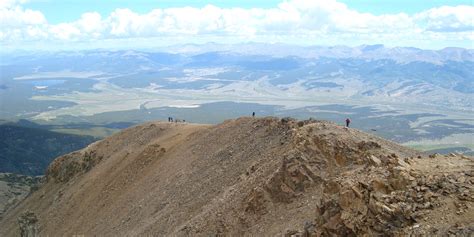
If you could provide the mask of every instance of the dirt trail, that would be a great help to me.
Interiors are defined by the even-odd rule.
[[[474,232],[473,191],[474,160],[459,155],[427,157],[415,151],[359,131],[323,121],[267,118],[258,119],[241,118],[213,126],[154,122],[130,128],[81,150],[56,159],[48,169],[46,184],[9,212],[0,223],[0,236],[16,236],[21,232],[16,218],[26,214],[37,217],[36,227],[41,235],[61,236],[82,235],[88,236],[147,235],[162,236],[261,235],[267,236],[284,235],[317,236],[346,235],[450,235],[468,236]]]

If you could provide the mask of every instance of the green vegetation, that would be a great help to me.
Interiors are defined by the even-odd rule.
[[[84,136],[91,136],[97,138],[103,138],[111,135],[121,130],[119,129],[115,129],[103,127],[94,127],[90,128],[82,128],[84,129],[78,128],[64,128],[52,129],[51,131],[68,134]]]
[[[0,181],[2,181],[6,182],[8,186],[12,186],[16,185],[17,186],[19,185],[24,186],[33,187],[38,184],[41,180],[42,176],[32,176],[20,175],[9,173],[0,173]]]
[[[53,159],[59,156],[82,148],[96,140],[96,138],[89,136],[81,136],[54,132],[38,128],[24,127],[13,124],[4,124],[0,126],[0,164],[0,172],[5,172],[29,175],[42,175],[47,167]]]

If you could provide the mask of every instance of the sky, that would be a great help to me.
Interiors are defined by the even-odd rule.
[[[0,43],[3,49],[53,50],[59,49],[106,48],[150,48],[178,44],[213,42],[227,44],[253,42],[280,43],[302,45],[343,45],[354,46],[364,44],[384,44],[391,47],[402,46],[435,49],[447,47],[458,47],[473,48],[474,36],[474,0],[261,0],[233,0],[195,1],[187,0],[0,0]]]

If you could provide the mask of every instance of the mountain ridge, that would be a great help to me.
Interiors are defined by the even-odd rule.
[[[250,43],[231,45],[212,43],[214,44],[192,45],[180,45],[164,47],[158,50],[171,53],[180,53],[197,54],[207,52],[225,52],[241,54],[267,55],[271,55],[279,57],[296,56],[304,58],[319,58],[323,57],[336,58],[356,58],[376,60],[385,59],[391,59],[401,63],[407,63],[415,61],[420,61],[439,64],[449,61],[474,61],[474,49],[454,47],[448,47],[440,49],[424,49],[412,47],[388,47],[382,44],[351,46],[340,45],[334,46],[304,46],[281,44]]]
[[[277,57],[281,57],[296,56],[304,58],[318,58],[322,57],[335,58],[358,58],[375,60],[382,59],[391,59],[401,63],[407,63],[415,61],[420,61],[439,64],[449,61],[474,61],[474,49],[470,48],[454,47],[447,47],[439,49],[425,49],[413,47],[396,46],[390,47],[383,44],[365,44],[357,46],[336,45],[334,46],[312,45],[305,46],[286,44],[274,44],[250,42],[249,43],[233,44],[208,43],[206,44],[183,44],[173,45],[151,49],[134,50],[128,49],[94,49],[74,51],[69,50],[59,51],[36,52],[28,51],[17,52],[14,57],[12,53],[5,53],[6,58],[6,62],[12,59],[19,58],[23,55],[63,56],[72,54],[77,56],[91,54],[122,54],[125,56],[139,56],[141,53],[173,56],[178,57],[181,53],[190,56],[210,52],[231,53],[241,55],[271,55]]]
[[[454,154],[450,157],[436,156],[429,158],[418,152],[354,129],[346,128],[330,122],[313,120],[298,121],[288,118],[248,118],[244,117],[217,125],[153,122],[129,128],[80,150],[58,158],[48,168],[45,184],[28,198],[6,214],[6,218],[0,221],[0,234],[7,236],[18,234],[17,217],[36,215],[38,222],[33,223],[42,235],[159,235],[197,236],[214,235],[338,235],[411,234],[468,233],[472,226],[472,200],[468,194],[473,191],[473,159]],[[444,216],[436,213],[445,212]]]

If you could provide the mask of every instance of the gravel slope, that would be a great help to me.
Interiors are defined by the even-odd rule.
[[[81,150],[58,158],[50,166],[46,175],[47,182],[15,208],[9,211],[0,223],[0,236],[16,236],[20,232],[17,217],[29,216],[23,223],[28,222],[33,214],[39,222],[31,221],[30,227],[42,235],[59,236],[83,235],[88,236],[127,236],[148,235],[159,236],[262,235],[266,236],[283,235],[327,236],[334,235],[406,235],[410,234],[433,235],[455,234],[467,236],[474,231],[473,192],[473,159],[457,155],[426,157],[413,150],[354,129],[348,129],[326,121],[297,121],[290,119],[264,118],[239,118],[214,126],[206,125],[153,122],[130,128]]]

